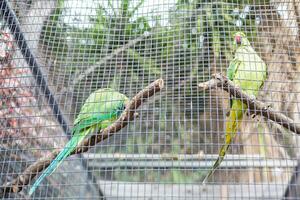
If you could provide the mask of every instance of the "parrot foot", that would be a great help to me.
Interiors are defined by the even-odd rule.
[[[249,118],[250,114],[249,108],[246,112],[246,116],[248,116]]]
[[[135,118],[138,118],[139,117],[139,113],[135,112],[134,115]]]
[[[246,112],[246,116],[247,116],[253,119],[256,117],[256,114],[250,112],[249,108]]]
[[[251,103],[254,103],[256,99],[256,96],[254,95],[249,95],[249,99]]]
[[[268,103],[267,106],[268,110],[270,108],[273,108],[274,104],[275,103]]]
[[[262,119],[263,118],[260,117],[256,118],[256,121],[259,123],[263,122],[262,121]]]
[[[249,109],[247,111],[247,116],[251,117],[253,120],[256,116],[256,115],[254,112],[252,115]],[[253,103],[255,102],[256,98],[256,96],[254,95],[249,95],[250,99],[250,102]]]

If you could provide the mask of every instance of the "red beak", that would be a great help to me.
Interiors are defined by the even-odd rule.
[[[241,40],[242,40],[241,36],[235,36],[235,40],[237,44],[241,44]]]

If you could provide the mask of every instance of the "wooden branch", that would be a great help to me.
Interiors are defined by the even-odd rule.
[[[133,120],[136,116],[136,109],[140,107],[140,105],[150,97],[161,90],[164,86],[164,82],[162,79],[158,79],[145,88],[133,97],[129,103],[127,104],[125,109],[119,118],[113,124],[106,128],[102,130],[97,134],[90,137],[84,140],[70,155],[83,153],[87,151],[98,143],[104,140],[120,130],[126,126],[128,122]],[[48,167],[58,154],[61,150],[55,150],[48,156],[44,158],[39,160],[28,167],[25,171],[12,181],[1,186],[0,189],[0,197],[4,197],[10,193],[16,193],[22,190],[23,187],[29,184],[30,181],[40,172],[41,172]]]
[[[278,112],[273,109],[268,105],[248,95],[244,92],[231,81],[228,78],[221,74],[217,73],[212,75],[212,79],[206,82],[198,84],[198,87],[202,90],[213,89],[217,87],[218,87],[226,91],[236,98],[247,104],[250,113],[253,114],[257,114],[263,116],[268,119],[273,121],[280,125],[297,134],[300,134],[300,125],[290,118],[283,114]]]

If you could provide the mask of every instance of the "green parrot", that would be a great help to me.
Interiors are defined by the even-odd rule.
[[[110,125],[118,118],[125,108],[126,104],[130,101],[125,95],[108,88],[106,89],[100,89],[92,93],[87,99],[81,108],[80,112],[74,122],[74,127],[72,130],[72,137],[70,141],[66,144],[64,148],[57,156],[48,167],[44,170],[39,178],[35,182],[29,192],[29,196],[35,191],[37,187],[45,177],[51,175],[55,170],[71,152],[75,149],[78,144],[90,134],[98,130],[104,129]]]
[[[234,33],[234,44],[235,56],[233,60],[231,61],[227,70],[227,76],[234,84],[238,86],[246,93],[253,98],[257,96],[259,91],[267,77],[267,68],[264,62],[255,51],[251,46],[249,41],[244,33],[240,32]],[[230,101],[230,110],[229,115],[226,121],[225,144],[221,147],[218,158],[215,162],[212,168],[203,180],[203,184],[205,184],[209,177],[213,174],[216,169],[220,165],[223,160],[228,149],[233,139],[236,135],[238,129],[240,125],[244,114],[248,106],[239,100],[234,100],[231,96]]]

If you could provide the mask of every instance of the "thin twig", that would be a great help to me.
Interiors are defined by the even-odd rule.
[[[83,153],[87,151],[98,143],[111,136],[126,126],[128,122],[133,120],[136,116],[136,109],[145,101],[150,97],[161,90],[164,86],[164,82],[162,79],[158,79],[145,88],[132,98],[130,102],[127,104],[126,108],[118,119],[110,126],[102,130],[97,134],[90,137],[84,140],[70,155]],[[48,156],[39,160],[31,165],[21,174],[11,182],[7,183],[0,187],[0,197],[3,197],[10,193],[16,193],[22,190],[25,185],[28,185],[31,180],[40,172],[41,172],[48,167],[58,154],[61,150],[55,150]]]
[[[231,94],[235,98],[240,100],[246,104],[247,104],[250,113],[255,115],[257,114],[263,116],[267,119],[271,120],[293,132],[297,134],[300,134],[300,124],[296,123],[295,121],[283,114],[278,112],[273,109],[268,105],[252,97],[251,97],[244,92],[231,81],[228,78],[221,74],[217,73],[217,74],[212,75],[212,79],[206,82],[198,84],[198,87],[202,90],[213,89],[217,87],[218,87]]]
[[[128,49],[138,43],[141,42],[150,36],[151,36],[151,33],[147,33],[137,38],[131,40],[127,43],[120,47],[116,49],[111,53],[105,57],[100,60],[100,61],[89,67],[84,71],[82,73],[82,71],[75,75],[75,77],[73,81],[73,87],[83,79],[94,71],[98,68],[104,64],[105,64],[110,60],[111,60],[115,57],[120,54],[124,51]]]

